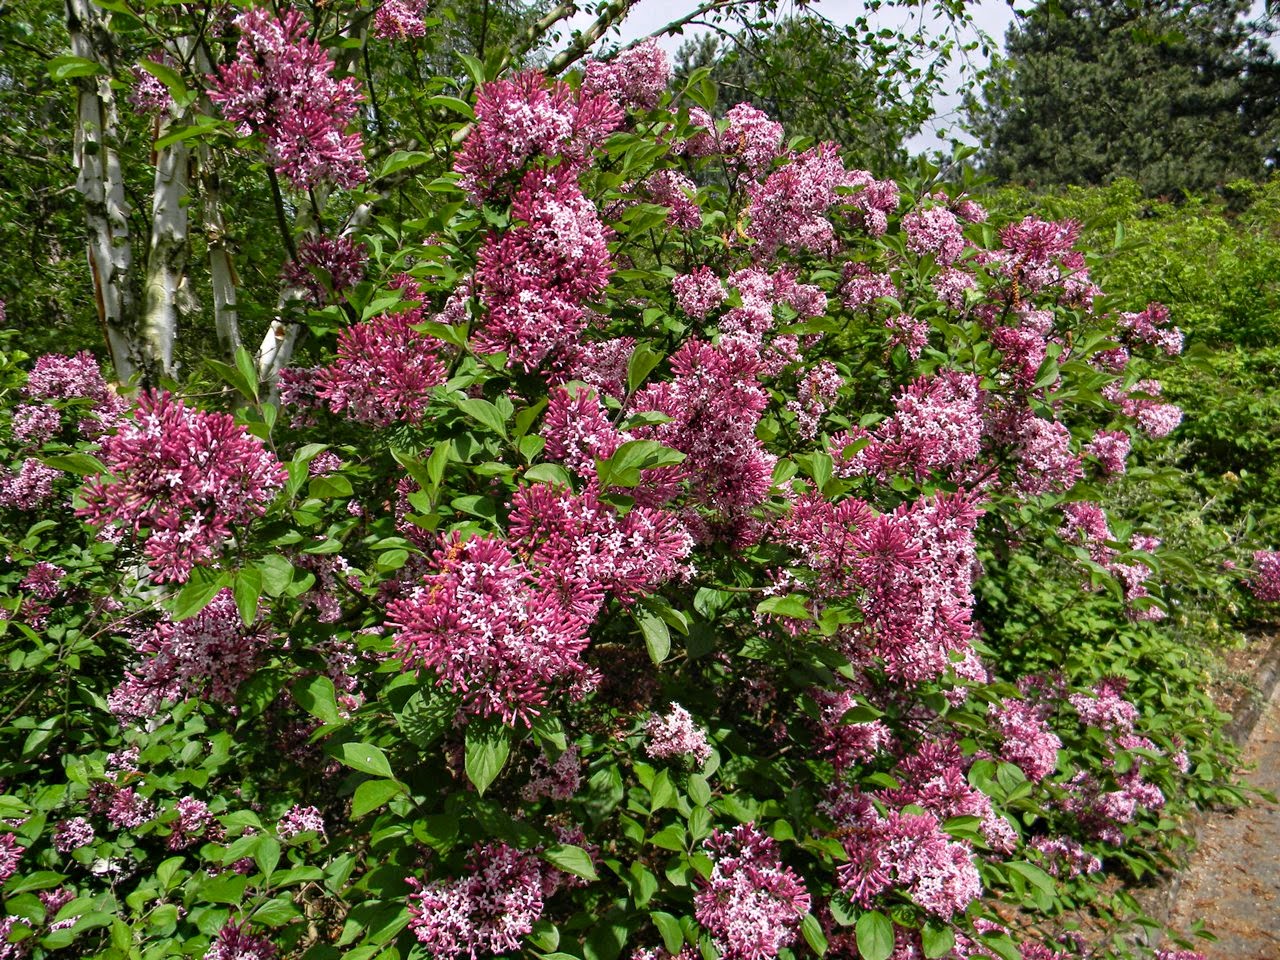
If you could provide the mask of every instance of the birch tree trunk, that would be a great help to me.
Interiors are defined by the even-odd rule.
[[[134,289],[133,262],[128,223],[129,214],[117,146],[117,117],[107,45],[109,40],[102,12],[88,0],[66,0],[67,23],[73,54],[100,65],[100,75],[76,78],[78,90],[72,158],[78,170],[76,188],[84,199],[87,236],[87,256],[94,284],[97,308],[117,379],[125,383],[138,371],[147,372],[147,358],[138,337],[138,306]]]
[[[140,332],[147,359],[149,380],[160,374],[172,377],[174,344],[177,336],[178,312],[177,303],[178,291],[183,282],[188,255],[188,214],[185,202],[189,186],[189,151],[184,141],[178,141],[159,150],[156,156],[151,231],[144,287],[144,310]],[[157,135],[162,138],[179,120],[167,116],[158,126]]]

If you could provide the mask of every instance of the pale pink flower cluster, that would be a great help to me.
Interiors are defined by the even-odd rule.
[[[1047,837],[1037,836],[1028,840],[1028,845],[1043,854],[1045,870],[1055,877],[1074,877],[1079,875],[1096,873],[1102,869],[1102,864],[1099,858],[1085,850],[1081,844],[1068,837]]]
[[[958,268],[951,267],[937,273],[932,280],[932,287],[939,300],[952,310],[959,311],[965,307],[967,291],[976,289],[976,280],[971,274]]]
[[[933,376],[920,377],[901,391],[894,401],[895,413],[870,435],[855,429],[832,438],[832,452],[835,457],[837,473],[843,476],[873,475],[885,480],[897,474],[923,479],[932,471],[959,467],[976,459],[980,449],[982,426],[982,396],[976,376],[945,370]],[[870,442],[847,458],[843,453],[851,444],[868,437]]]
[[[1127,460],[1131,447],[1131,439],[1128,433],[1122,430],[1112,431],[1098,431],[1090,442],[1084,446],[1083,452],[1097,461],[1105,475],[1117,475],[1125,473]]]
[[[889,317],[885,322],[885,327],[890,331],[889,347],[902,346],[912,360],[917,360],[928,343],[930,324],[926,321],[905,313]]]
[[[980,821],[980,830],[991,849],[1011,854],[1018,846],[1018,835],[1009,822],[997,813],[987,795],[968,784],[966,759],[957,742],[946,738],[922,742],[902,760],[896,775],[902,784],[899,789],[881,791],[882,799],[894,808],[920,807],[933,815],[940,824],[959,816],[974,816]]]
[[[90,400],[88,414],[79,426],[81,433],[91,439],[115,424],[129,407],[128,402],[116,394],[103,376],[99,364],[87,350],[70,357],[56,354],[43,355],[36,362],[23,389],[24,396],[48,403],[61,400]]]
[[[1062,422],[1047,420],[1033,415],[1028,411],[1018,432],[1018,445],[1015,452],[1018,462],[1015,484],[1022,493],[1032,497],[1052,492],[1065,492],[1084,476],[1080,457],[1071,451],[1071,433]]]
[[[124,421],[115,434],[103,439],[98,455],[107,468],[108,476],[90,478],[82,489],[85,506],[76,512],[97,526],[113,528],[115,534],[138,533],[144,541],[143,551],[157,581],[186,582],[193,567],[216,557],[229,537],[259,516],[288,477],[282,465],[258,438],[252,436],[228,414],[193,410],[166,392],[146,392],[140,397],[132,418]]]
[[[907,249],[918,255],[932,255],[937,265],[945,267],[951,265],[961,256],[966,244],[960,222],[950,210],[942,206],[931,206],[914,210],[902,217],[902,226],[907,236]]]
[[[727,129],[718,139],[718,149],[726,159],[739,166],[752,176],[757,176],[770,166],[780,154],[785,133],[782,125],[770,119],[767,114],[748,103],[739,103],[726,112]],[[709,121],[706,126],[714,128]]]
[[[288,10],[277,20],[267,9],[254,7],[240,13],[235,22],[241,33],[234,62],[220,67],[210,79],[210,96],[242,135],[259,134],[265,141],[269,162],[299,189],[306,189],[326,180],[350,189],[367,179],[360,134],[345,132],[355,117],[361,97],[358,82],[352,77],[333,78],[334,63],[325,49],[308,36],[309,23],[300,11]]]
[[[403,40],[411,38],[423,38],[426,34],[426,22],[427,4],[426,0],[385,0],[379,5],[374,18],[374,35],[380,39],[391,40]]]
[[[54,848],[60,853],[68,853],[85,846],[92,842],[95,837],[95,833],[90,823],[84,817],[75,817],[59,822],[56,826],[53,839]]]
[[[816,437],[822,418],[834,402],[840,389],[844,386],[844,378],[830,360],[822,360],[810,367],[805,373],[799,384],[797,398],[787,402],[787,408],[796,415],[798,433],[809,440]]]
[[[1093,688],[1092,694],[1072,694],[1067,698],[1079,715],[1082,722],[1109,732],[1124,734],[1132,733],[1138,714],[1137,708],[1123,696],[1125,687],[1122,681],[1104,680]]]
[[[449,960],[461,956],[475,957],[500,955],[519,948],[521,936],[530,933],[543,911],[544,872],[535,856],[502,843],[490,843],[476,846],[467,857],[467,872],[456,880],[438,880],[425,885],[412,878],[408,881],[416,890],[408,895],[409,928],[433,960]]]
[[[464,541],[455,536],[438,548],[433,559],[433,571],[411,595],[388,604],[388,626],[397,631],[396,643],[407,667],[431,669],[442,684],[461,696],[463,710],[472,715],[501,717],[507,723],[527,722],[539,713],[552,689],[584,682],[588,673],[580,655],[587,645],[587,620],[572,610],[572,603],[544,590],[537,573],[515,556],[509,544],[491,537],[475,537]]]
[[[709,760],[712,750],[704,730],[696,725],[687,710],[677,703],[672,703],[666,715],[652,714],[645,723],[644,730],[646,736],[645,749],[649,756],[656,759],[692,757],[699,768]]]
[[[1030,781],[1042,780],[1052,774],[1056,767],[1058,754],[1062,746],[1061,741],[1048,725],[1037,708],[1025,701],[1005,698],[1000,704],[989,704],[988,717],[1001,741],[999,757],[1020,767]]]
[[[1170,357],[1181,353],[1184,342],[1183,334],[1178,328],[1168,326],[1170,315],[1169,309],[1164,305],[1154,302],[1149,304],[1145,310],[1135,313],[1121,312],[1117,320],[1117,325],[1120,330],[1126,333],[1131,341],[1156,346]]]
[[[730,832],[716,831],[704,844],[713,861],[711,874],[694,898],[695,916],[708,932],[724,960],[764,960],[778,956],[780,950],[793,942],[801,920],[809,911],[810,897],[800,877],[782,862],[775,842],[752,823],[743,823]]]
[[[588,477],[595,473],[595,460],[609,458],[627,438],[613,425],[595,390],[590,388],[554,387],[551,392],[543,426],[543,435],[546,440],[545,454],[551,459],[563,463],[581,476]]]
[[[510,177],[535,159],[561,157],[573,177],[588,153],[622,122],[623,112],[609,96],[587,92],[576,93],[561,81],[548,81],[541,72],[530,70],[482,85],[476,97],[474,125],[456,158],[455,169],[461,176],[461,185],[478,205],[487,199],[509,195]]]
[[[521,798],[529,804],[544,799],[566,802],[576,794],[581,784],[582,761],[578,747],[571,743],[554,762],[548,760],[546,756],[540,754],[534,762],[529,781],[521,788]]]
[[[314,832],[321,835],[326,832],[324,819],[317,807],[311,806],[295,805],[283,815],[277,823],[276,832],[281,840],[290,840],[305,832]]]
[[[794,252],[815,251],[831,254],[836,244],[833,224],[826,216],[827,211],[843,199],[837,195],[837,189],[849,183],[849,175],[839,157],[837,145],[830,143],[823,143],[792,158],[789,163],[773,173],[761,184],[749,184],[750,202],[746,211],[749,219],[748,235],[761,245],[760,255],[771,258],[781,247]]]
[[[1273,603],[1280,602],[1280,552],[1259,550],[1253,553],[1252,570],[1246,584],[1256,599],[1265,603]]]
[[[848,310],[855,310],[874,305],[878,298],[898,298],[900,293],[892,277],[888,274],[876,273],[865,263],[850,261],[842,266],[842,281],[837,291],[841,301]]]
[[[233,922],[228,922],[222,927],[204,955],[204,960],[275,960],[278,954],[275,946],[265,937],[250,934],[248,922],[246,921],[238,925]]]
[[[849,171],[846,185],[857,188],[857,192],[849,198],[850,220],[867,231],[873,237],[880,237],[887,231],[888,215],[896,210],[900,202],[898,186],[894,180],[877,180],[867,170]]]
[[[836,868],[841,891],[857,904],[869,905],[875,897],[897,886],[908,894],[917,905],[934,915],[947,920],[964,911],[982,892],[982,884],[969,847],[945,835],[936,816],[931,813],[905,813],[891,809],[881,816],[867,796],[843,799],[836,807],[842,842],[848,860]]]
[[[690,317],[702,319],[723,304],[727,296],[726,292],[720,280],[710,268],[704,265],[696,268],[693,272],[676,276],[671,283],[676,302],[680,309]]]
[[[652,202],[669,208],[667,223],[675,227],[686,230],[697,230],[702,224],[701,211],[694,197],[697,189],[696,184],[686,176],[678,171],[663,169],[650,174],[640,185],[639,192]]]
[[[46,404],[24,404],[14,410],[11,423],[11,428],[14,438],[21,443],[28,443],[38,446],[48,442],[60,431],[62,424],[61,414],[57,408]]]
[[[632,337],[618,337],[606,340],[581,342],[566,359],[562,371],[553,371],[550,380],[551,384],[562,384],[574,380],[582,381],[596,388],[602,394],[622,401],[627,392],[627,368],[636,344]]]
[[[308,301],[318,306],[322,305],[359,283],[363,278],[368,256],[366,248],[345,236],[332,237],[317,236],[307,238],[298,244],[298,258],[287,262],[282,272],[285,283],[290,287],[303,292]]]
[[[167,114],[174,105],[171,94],[165,84],[139,65],[131,69],[134,85],[127,98],[130,105],[140,113]],[[167,55],[162,55],[158,61],[172,69],[175,65]]]
[[[140,721],[155,716],[165,702],[177,702],[197,696],[233,709],[240,685],[252,675],[272,641],[272,635],[261,626],[244,626],[231,591],[223,588],[196,616],[177,622],[165,620],[135,640],[135,650],[144,658],[127,670],[121,683],[108,696],[108,706],[123,721]]]
[[[1109,384],[1102,389],[1103,396],[1118,407],[1122,415],[1135,420],[1140,428],[1149,436],[1156,439],[1168,436],[1182,421],[1182,411],[1177,405],[1159,402],[1163,387],[1158,381],[1146,379],[1139,381],[1127,390],[1119,383]]]
[[[594,94],[605,94],[625,109],[649,110],[656,106],[670,83],[672,76],[672,69],[669,57],[655,39],[650,38],[623,52],[611,60],[593,60],[588,64],[583,82],[583,89]]]
[[[16,872],[18,863],[26,848],[19,844],[14,834],[7,832],[0,835],[0,886],[8,881]]]

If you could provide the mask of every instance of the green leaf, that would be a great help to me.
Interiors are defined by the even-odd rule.
[[[947,956],[955,945],[955,938],[954,933],[950,927],[941,923],[928,922],[922,929],[922,941],[924,956],[930,960]]]
[[[757,604],[756,611],[761,614],[769,614],[791,618],[807,620],[811,619],[811,614],[801,597],[795,594],[781,597],[769,597]]]
[[[582,847],[566,844],[558,844],[545,849],[542,854],[543,858],[560,869],[577,876],[589,880],[597,880],[598,876],[589,854]]]
[[[646,611],[635,617],[644,637],[645,643],[650,656],[655,665],[661,664],[670,653],[671,643],[669,630],[665,622],[659,617]]]
[[[262,573],[255,567],[246,567],[236,572],[235,579],[233,583],[233,593],[242,622],[246,626],[253,624],[257,618],[258,605],[262,590]]]
[[[264,879],[268,881],[278,865],[281,854],[281,848],[279,842],[270,836],[262,835],[254,852],[254,860]]]
[[[176,621],[184,620],[200,612],[226,584],[227,576],[225,572],[216,576],[201,568],[196,568],[192,573],[191,578],[184,588],[180,591],[171,608],[171,617]]]
[[[361,772],[390,779],[393,775],[388,761],[382,750],[374,745],[357,742],[348,742],[339,745],[336,749],[336,758],[345,765]]]
[[[1006,867],[1015,871],[1026,879],[1039,890],[1050,897],[1055,897],[1057,893],[1057,888],[1053,879],[1042,869],[1026,861],[1010,861],[1005,864]]]
[[[457,97],[438,95],[427,98],[427,105],[433,107],[442,107],[460,115],[468,120],[475,120],[474,109],[465,101]],[[423,157],[429,159],[424,153]]]
[[[641,470],[677,464],[685,460],[685,454],[651,440],[633,440],[623,443],[608,459],[596,461],[598,478],[602,487],[612,486],[633,487],[639,484]]]
[[[178,142],[212,133],[219,132],[225,129],[230,129],[228,125],[214,117],[200,117],[190,124],[177,127],[175,130],[156,140],[153,146],[155,150],[160,151]],[[253,393],[249,391],[246,395],[252,397]]]
[[[143,57],[137,64],[140,68],[162,82],[174,96],[181,96],[187,89],[182,77],[176,70],[166,65]]]
[[[259,397],[258,369],[252,354],[241,344],[236,350],[234,359],[237,369],[251,390],[251,395],[256,401]]]
[[[801,921],[801,931],[806,941],[814,952],[820,957],[826,954],[829,944],[822,930],[820,922],[811,913],[807,913]]]
[[[627,376],[628,389],[633,393],[638,390],[650,373],[663,360],[663,355],[644,342],[640,342],[635,349],[628,361]]]
[[[352,803],[352,817],[358,818],[380,807],[394,797],[404,791],[404,786],[393,780],[380,779],[364,781],[356,788]]]
[[[311,477],[308,488],[309,496],[319,499],[331,499],[349,497],[353,494],[353,488],[349,479],[341,474]]]
[[[493,403],[483,398],[461,398],[456,401],[456,405],[465,415],[506,439],[507,435],[504,417]]]
[[[856,944],[863,960],[887,960],[892,955],[894,947],[893,924],[885,915],[877,911],[867,911],[858,918],[855,928]]]
[[[383,179],[402,170],[421,165],[431,159],[430,155],[420,151],[411,151],[397,150],[388,157],[378,172],[377,179]]]
[[[566,468],[559,464],[549,463],[539,463],[526,470],[524,475],[526,480],[534,482],[550,483],[556,485],[567,487],[571,486],[571,476]]]
[[[677,918],[668,913],[660,911],[654,911],[650,913],[650,917],[662,937],[664,945],[668,952],[674,956],[680,953],[685,941],[683,930]]]
[[[505,764],[510,753],[511,739],[510,729],[494,721],[476,721],[467,726],[465,738],[464,768],[468,778],[476,788],[481,796],[496,778]]]
[[[420,689],[415,692],[395,715],[399,729],[413,744],[424,750],[428,748],[449,729],[456,710],[456,701],[437,690]]]
[[[107,470],[104,464],[91,454],[77,452],[68,454],[48,456],[40,458],[42,463],[49,467],[83,476],[91,476],[105,474]]]
[[[73,55],[66,55],[53,58],[46,65],[50,76],[55,80],[65,80],[102,74],[106,72],[102,66],[95,61]]]
[[[291,563],[281,555],[275,554],[260,559],[257,563],[257,567],[261,574],[263,588],[270,597],[280,597],[293,581],[294,569]]]
[[[341,722],[341,717],[337,706],[335,685],[329,677],[324,675],[317,675],[305,679],[301,679],[294,683],[292,690],[293,697],[303,709],[327,725],[337,724]]]

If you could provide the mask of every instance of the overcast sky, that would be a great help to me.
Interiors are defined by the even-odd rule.
[[[697,0],[639,0],[617,32],[608,39],[623,43],[651,34],[688,10]],[[946,147],[947,140],[938,134],[959,119],[954,115],[959,105],[960,71],[957,66],[934,104],[939,119],[907,144],[914,151],[924,151]],[[1006,0],[978,0],[967,5],[976,26],[1002,44],[1006,29],[1014,18],[1013,9]],[[815,0],[809,7],[838,23],[849,23],[866,8],[859,0]],[[895,8],[883,9],[876,15],[884,26],[896,28],[906,25],[909,19],[929,16],[930,6],[926,4],[914,10]],[[682,36],[667,37],[661,42],[672,55],[684,40],[706,28],[689,27]],[[593,16],[583,12],[569,22],[573,29],[580,29],[592,22]]]

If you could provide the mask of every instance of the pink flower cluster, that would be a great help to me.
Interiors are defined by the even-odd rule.
[[[1181,353],[1184,342],[1183,334],[1178,328],[1168,326],[1170,315],[1168,308],[1158,303],[1150,303],[1145,310],[1135,313],[1121,312],[1116,324],[1127,336],[1130,341],[1155,346],[1162,350],[1166,355],[1173,356]]]
[[[852,431],[832,437],[832,452],[836,460],[836,471],[843,476],[872,475],[884,480],[899,474],[921,480],[933,471],[960,467],[974,460],[980,451],[983,397],[976,377],[945,369],[937,375],[919,378],[901,391],[894,401],[895,414],[869,435],[861,431]],[[848,457],[844,452],[859,441],[868,441]]]
[[[174,105],[171,94],[165,84],[139,64],[131,69],[135,85],[128,95],[128,103],[141,113],[149,113],[158,115],[167,114]],[[154,59],[172,70],[176,66],[167,54],[161,54]]]
[[[1251,574],[1246,582],[1249,589],[1256,599],[1265,603],[1273,603],[1280,602],[1280,552],[1259,550],[1253,553],[1253,562]]]
[[[588,64],[583,82],[583,90],[593,94],[603,94],[625,109],[648,110],[656,107],[672,78],[672,67],[668,56],[655,39],[649,38],[609,61],[593,60]]]
[[[26,848],[18,844],[16,837],[10,832],[0,833],[0,886],[8,881],[15,873],[20,859]]]
[[[623,113],[608,95],[588,92],[576,93],[559,81],[548,82],[541,72],[529,70],[509,78],[483,84],[476,97],[474,125],[457,156],[454,169],[461,175],[461,184],[476,203],[508,195],[509,178],[535,159],[560,157],[568,167],[568,176],[573,176],[591,150],[622,122]]]
[[[268,938],[251,934],[247,921],[238,925],[230,921],[222,927],[204,955],[204,960],[275,960],[278,950]]]
[[[519,948],[521,937],[531,932],[543,910],[544,872],[535,856],[502,843],[476,845],[468,856],[466,874],[455,880],[438,880],[425,885],[411,878],[409,882],[416,890],[408,896],[409,928],[433,959],[446,960],[461,956],[476,957],[503,954]]]
[[[534,168],[524,177],[512,203],[512,215],[522,223],[501,234],[490,235],[480,253],[476,277],[479,297],[488,314],[475,337],[476,348],[486,353],[507,352],[510,366],[532,371],[549,358],[562,359],[570,356],[589,320],[584,304],[604,291],[613,270],[607,244],[611,231],[600,221],[596,207],[582,193],[572,168],[561,166],[545,172]]]
[[[57,596],[61,591],[60,581],[66,576],[66,571],[59,567],[41,560],[30,568],[19,585],[21,589],[29,590],[37,597],[44,600],[50,600]]]
[[[1136,421],[1140,429],[1152,438],[1162,438],[1169,435],[1182,421],[1182,411],[1178,406],[1158,401],[1163,391],[1160,382],[1150,379],[1143,379],[1127,389],[1117,382],[1103,387],[1102,392],[1103,396],[1118,407],[1121,414]]]
[[[23,389],[24,396],[51,406],[57,401],[88,400],[88,414],[79,427],[82,434],[91,439],[113,426],[128,409],[128,402],[119,396],[103,377],[99,364],[87,350],[70,357],[56,354],[43,355],[36,362]]]
[[[544,799],[567,801],[576,794],[581,784],[582,761],[578,747],[571,743],[553,763],[540,754],[534,763],[530,778],[521,790],[521,798],[529,804]]]
[[[85,506],[76,512],[97,526],[113,528],[114,537],[143,531],[145,557],[158,581],[186,582],[193,567],[216,557],[233,532],[259,517],[288,476],[278,460],[228,414],[190,409],[166,392],[147,392],[140,397],[132,419],[125,420],[115,434],[103,439],[99,453],[109,476],[88,479],[83,490]]]
[[[361,95],[355,78],[333,78],[334,63],[323,47],[308,36],[309,21],[297,10],[287,10],[279,21],[262,7],[244,10],[234,21],[241,32],[235,62],[221,67],[210,79],[210,97],[243,135],[258,134],[264,138],[270,163],[299,189],[306,189],[326,180],[350,189],[367,179],[360,134],[345,132],[356,116]]]
[[[645,749],[649,756],[657,759],[691,757],[700,768],[710,759],[712,749],[703,730],[696,725],[687,710],[677,703],[673,703],[665,716],[653,713],[643,726],[646,737]]]
[[[90,823],[84,817],[74,817],[58,823],[55,829],[53,840],[54,849],[62,853],[68,853],[85,846],[92,842],[95,837],[95,833]]]
[[[747,234],[761,245],[760,256],[768,258],[781,248],[796,252],[812,251],[832,253],[836,244],[833,224],[826,217],[827,211],[841,201],[836,189],[850,184],[850,177],[838,155],[838,147],[831,143],[823,143],[792,158],[790,162],[769,176],[763,183],[748,185],[750,199],[747,214],[750,222]]]
[[[108,704],[113,714],[125,721],[141,721],[156,715],[165,702],[177,702],[197,696],[234,709],[236,694],[241,684],[252,675],[272,641],[271,635],[260,626],[244,627],[231,590],[223,589],[194,617],[176,622],[165,620],[136,639],[135,648],[143,659],[126,671],[124,678],[108,697]]]
[[[285,265],[282,274],[287,285],[303,292],[311,303],[320,306],[330,301],[332,297],[354,286],[363,279],[368,256],[365,247],[344,236],[333,237],[316,236],[305,239],[298,246],[298,257]]]
[[[676,276],[671,283],[676,302],[680,309],[689,316],[698,319],[703,319],[723,304],[728,296],[720,280],[710,268],[704,265],[697,268],[691,273]]]
[[[938,265],[944,267],[949,266],[959,258],[966,245],[960,222],[950,210],[943,206],[935,205],[911,211],[902,218],[902,226],[907,236],[907,249],[918,255],[932,255]]]
[[[1061,740],[1049,727],[1040,710],[1026,701],[1005,698],[1000,704],[990,704],[988,716],[997,735],[1001,739],[1000,758],[1019,766],[1030,781],[1039,781],[1051,775],[1056,768],[1058,754],[1062,746]]]
[[[290,840],[305,832],[326,833],[324,819],[317,807],[311,806],[295,805],[283,815],[277,823],[276,832],[281,840]]]
[[[587,619],[566,606],[559,595],[543,590],[536,572],[515,556],[510,545],[489,536],[462,540],[455,536],[435,551],[433,570],[410,596],[393,601],[388,608],[388,626],[397,631],[397,644],[407,666],[431,669],[440,682],[462,697],[464,710],[472,715],[501,717],[505,722],[527,722],[539,713],[551,689],[585,682],[588,671],[579,656],[587,645]]]
[[[695,916],[708,932],[724,960],[763,960],[777,956],[780,950],[793,942],[801,920],[809,911],[810,897],[801,879],[781,861],[776,842],[752,823],[743,823],[730,832],[716,831],[704,845],[714,861],[711,874],[694,898]]]
[[[895,887],[903,889],[923,910],[947,920],[964,911],[982,892],[982,884],[969,848],[964,843],[951,839],[941,828],[940,821],[931,813],[908,813],[891,810],[881,815],[867,796],[854,796],[842,799],[833,810],[837,817],[838,834],[848,859],[836,869],[841,891],[853,902],[868,906],[875,897]]]
[[[446,367],[439,357],[437,341],[413,329],[423,318],[419,307],[404,312],[384,314],[344,328],[338,334],[335,359],[331,363],[312,372],[310,379],[315,396],[333,412],[351,420],[379,427],[387,427],[397,423],[419,423],[425,415],[432,390],[446,380]]]
[[[392,40],[402,40],[412,38],[423,38],[426,34],[426,21],[427,5],[426,0],[382,0],[374,16],[374,35],[381,39]]]

